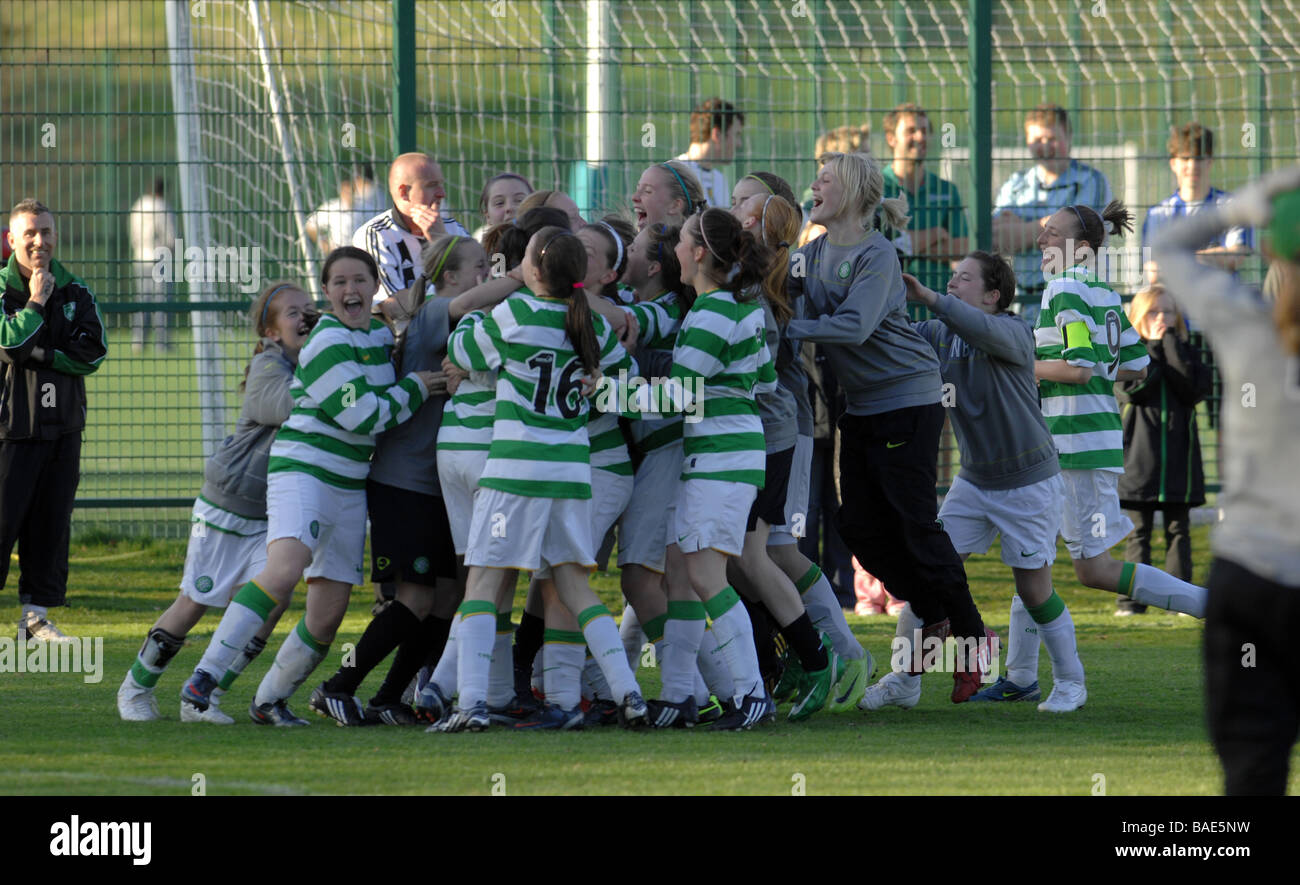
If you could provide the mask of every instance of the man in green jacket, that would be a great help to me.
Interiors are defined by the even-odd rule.
[[[12,209],[7,237],[14,254],[0,271],[3,311],[0,317],[0,587],[7,581],[11,553],[17,541],[20,567],[19,594],[22,611],[17,633],[19,640],[62,641],[69,639],[48,620],[48,608],[65,605],[71,513],[78,481],[81,438],[86,416],[85,376],[97,370],[107,354],[105,331],[92,294],[85,284],[52,258],[57,239],[52,212],[35,199],[24,199]]]

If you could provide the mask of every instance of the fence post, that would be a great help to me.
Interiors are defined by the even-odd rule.
[[[415,36],[416,32],[414,0],[393,0],[393,69],[394,73],[393,108],[395,145],[394,156],[417,150]]]
[[[969,0],[970,20],[971,118],[971,146],[973,194],[972,226],[975,244],[981,250],[991,250],[992,244],[992,82],[991,65],[992,43],[992,19],[991,0]]]

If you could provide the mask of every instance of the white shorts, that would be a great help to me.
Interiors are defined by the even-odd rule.
[[[618,566],[638,565],[662,574],[665,569],[665,554],[668,530],[667,515],[677,493],[684,451],[680,442],[655,450],[646,455],[636,474],[632,502],[625,511],[619,523]]]
[[[1133,529],[1133,523],[1121,509],[1117,488],[1120,474],[1101,470],[1062,470],[1061,475],[1064,482],[1064,504],[1060,530],[1071,558],[1075,560],[1091,558],[1105,552],[1127,536]]]
[[[595,549],[591,536],[591,499],[554,499],[521,496],[490,488],[480,488],[475,500],[465,565],[536,571],[539,578],[549,575],[548,566],[575,563],[589,568],[595,565]]]
[[[983,489],[957,476],[953,481],[937,515],[958,554],[983,554],[989,550],[994,540],[1001,535],[1001,561],[1012,568],[1036,569],[1054,562],[1064,497],[1063,482],[1059,474],[1026,486],[1001,490]]]
[[[467,549],[475,495],[478,489],[478,483],[486,463],[488,450],[460,450],[439,448],[436,454],[438,477],[456,554],[463,556]]]
[[[192,513],[191,530],[180,588],[185,596],[197,603],[214,608],[224,608],[237,590],[262,571],[266,563],[267,521],[242,517],[199,499],[195,503]]]
[[[634,486],[634,477],[629,475],[621,475],[597,468],[593,468],[591,485],[592,537],[594,549],[598,549],[609,530],[627,509],[632,497]]]
[[[807,512],[809,499],[813,449],[813,437],[799,435],[796,440],[787,489],[785,509],[786,521],[784,525],[771,527],[767,543],[769,546],[795,544],[806,535]]]
[[[269,473],[267,490],[268,520],[267,544],[283,538],[293,538],[307,546],[314,556],[303,576],[308,579],[321,578],[356,585],[365,583],[364,558],[367,515],[365,489],[348,490],[329,485],[307,474],[294,471]]]
[[[670,543],[676,543],[684,554],[709,549],[714,549],[731,556],[738,556],[742,553],[749,512],[758,492],[755,486],[745,483],[698,479],[692,479],[679,482],[674,503],[669,511]]]

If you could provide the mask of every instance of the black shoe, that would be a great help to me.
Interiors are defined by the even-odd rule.
[[[367,723],[400,726],[412,726],[421,724],[421,720],[407,704],[398,702],[378,705],[370,704],[365,708],[364,717]]]
[[[284,700],[258,706],[254,700],[250,706],[249,715],[254,723],[262,725],[269,725],[281,727],[304,727],[311,724],[292,713]]]
[[[688,696],[686,700],[678,703],[661,700],[651,700],[646,703],[649,710],[648,716],[652,727],[657,728],[692,728],[699,722],[699,717],[697,704],[693,696]]]
[[[542,703],[530,692],[525,694],[517,694],[506,707],[496,708],[489,707],[487,711],[490,719],[494,722],[510,725],[526,719],[542,709]]]
[[[360,726],[366,724],[366,718],[360,704],[353,695],[328,691],[323,683],[313,691],[309,701],[309,707],[320,716],[334,720],[339,726]]]
[[[735,709],[731,700],[720,701],[717,697],[711,695],[708,704],[697,711],[697,724],[711,724]]]
[[[748,730],[756,725],[772,722],[775,718],[776,708],[770,696],[765,693],[761,696],[756,694],[746,695],[739,708],[715,721],[711,726],[711,730],[726,731]]]
[[[611,726],[619,724],[618,715],[619,706],[611,700],[603,699],[597,699],[592,702],[588,711],[584,714],[583,725],[587,727]]]

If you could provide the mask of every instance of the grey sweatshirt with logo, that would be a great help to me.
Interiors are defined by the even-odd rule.
[[[800,317],[789,322],[787,334],[792,338],[820,343],[845,394],[848,414],[867,416],[941,401],[941,379],[934,351],[911,326],[905,310],[905,292],[896,250],[879,232],[873,231],[858,243],[846,246],[830,244],[824,235],[801,248],[792,256],[789,293]]]
[[[1055,445],[1040,410],[1037,383],[1034,376],[1035,342],[1032,329],[1024,320],[1011,313],[988,314],[948,294],[940,294],[933,310],[938,318],[916,323],[914,328],[935,348],[944,385],[944,404],[952,403],[950,413],[960,452],[960,478],[983,489],[999,490],[1023,487],[1060,473]]]

